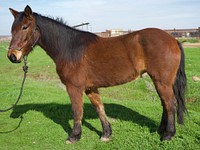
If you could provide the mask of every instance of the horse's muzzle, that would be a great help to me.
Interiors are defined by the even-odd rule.
[[[21,55],[22,57],[21,52],[8,52],[8,55],[7,56],[12,63],[20,63],[21,61]]]

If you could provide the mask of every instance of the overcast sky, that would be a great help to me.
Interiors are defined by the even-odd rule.
[[[13,21],[13,17],[10,12],[8,8],[12,8],[19,11],[22,11],[26,5],[29,5],[33,11],[41,14],[46,16],[61,17],[71,26],[86,22],[90,23],[89,29],[93,32],[99,32],[104,31],[107,29],[111,29],[136,30],[149,27],[155,27],[163,29],[182,28],[195,28],[200,27],[200,0],[0,0],[0,35],[10,35],[10,29]]]

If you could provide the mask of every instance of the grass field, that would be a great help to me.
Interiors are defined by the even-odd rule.
[[[200,48],[185,48],[186,58],[186,71],[188,80],[188,84],[186,98],[189,115],[185,117],[185,126],[176,125],[177,129],[176,135],[171,142],[161,142],[159,136],[156,131],[160,122],[162,109],[160,101],[148,76],[127,84],[110,88],[101,89],[100,91],[107,115],[112,126],[113,134],[110,142],[101,142],[99,139],[102,132],[101,125],[94,110],[86,96],[84,98],[84,105],[83,130],[82,137],[80,141],[72,145],[65,144],[65,140],[71,132],[73,123],[70,101],[63,86],[60,82],[55,72],[55,65],[42,49],[38,47],[29,55],[28,62],[29,69],[23,95],[17,107],[10,111],[5,113],[0,113],[0,149],[5,150],[32,149],[47,150],[51,149],[88,150],[126,149],[163,150],[163,149],[176,150],[193,150],[200,149],[200,82],[196,82],[191,79],[194,76],[200,77]],[[7,51],[8,43],[0,43],[0,109],[11,106],[15,101],[18,95],[23,75],[21,68],[23,64],[12,64],[7,58]]]

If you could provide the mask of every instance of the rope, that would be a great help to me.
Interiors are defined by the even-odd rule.
[[[2,110],[0,110],[0,112],[6,112],[14,108],[18,103],[22,95],[24,85],[26,77],[26,75],[28,71],[27,60],[27,56],[24,56],[24,66],[22,68],[24,72],[24,74],[21,86],[19,94],[17,99],[15,103],[10,107],[6,109]]]
[[[5,134],[10,133],[18,129],[20,126],[23,120],[23,116],[21,114],[20,119],[20,120],[17,126],[13,129],[9,131],[5,131],[1,132],[0,130],[0,134]]]

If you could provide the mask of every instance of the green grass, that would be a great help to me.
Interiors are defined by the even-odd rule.
[[[194,82],[191,76],[196,76],[200,77],[200,58],[200,48],[195,48],[185,49],[186,57],[186,70],[188,81],[188,85],[186,98],[188,111],[190,116],[186,116],[184,126],[176,125],[177,129],[176,135],[171,142],[161,142],[159,136],[156,131],[160,122],[162,109],[160,101],[148,76],[141,80],[141,78],[133,82],[123,85],[100,90],[103,101],[105,105],[105,109],[113,130],[113,134],[110,142],[101,142],[99,139],[102,132],[101,125],[94,110],[86,96],[84,96],[84,107],[83,128],[82,137],[80,141],[72,145],[65,144],[65,140],[71,132],[73,123],[70,100],[56,73],[54,64],[42,49],[38,47],[29,55],[28,62],[29,69],[23,95],[17,107],[10,111],[5,113],[0,113],[0,149],[16,150],[17,149],[37,149],[41,150],[48,149],[67,149],[84,150],[103,149],[125,149],[129,150],[136,149],[150,149],[157,150],[167,149],[171,150],[182,149],[200,149],[200,82]],[[19,91],[23,74],[21,70],[22,64],[12,64],[7,58],[7,54],[6,47],[8,47],[8,43],[0,43],[0,109],[8,107],[15,102]]]

